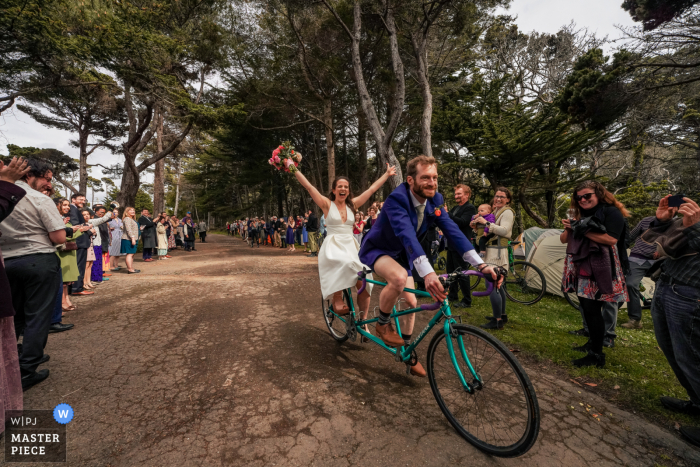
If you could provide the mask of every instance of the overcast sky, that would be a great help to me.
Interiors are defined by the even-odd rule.
[[[517,17],[517,24],[524,33],[534,31],[554,33],[573,20],[578,26],[585,27],[599,36],[607,35],[611,40],[620,36],[616,26],[629,26],[633,24],[628,13],[620,7],[622,0],[514,0],[508,13]],[[69,146],[69,142],[72,136],[69,132],[47,128],[35,122],[29,117],[15,108],[13,112],[5,112],[0,118],[0,154],[8,154],[6,144],[15,144],[21,146],[32,146],[42,148],[54,148],[60,150],[74,158],[78,158],[78,150]],[[124,162],[120,155],[113,155],[108,151],[96,151],[88,160],[90,164],[98,162],[107,165]],[[104,177],[97,168],[92,170],[91,176],[98,178]]]

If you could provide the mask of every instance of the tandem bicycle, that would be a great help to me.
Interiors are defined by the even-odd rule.
[[[540,428],[540,411],[535,391],[527,374],[515,357],[503,343],[487,332],[475,327],[461,323],[461,317],[452,315],[448,299],[430,304],[423,304],[411,309],[399,310],[394,306],[391,314],[397,333],[401,334],[399,317],[423,311],[437,311],[429,323],[408,346],[397,348],[387,346],[382,340],[362,328],[378,321],[378,317],[358,320],[350,288],[343,291],[343,299],[350,310],[350,314],[338,315],[333,311],[332,300],[322,299],[324,319],[332,337],[337,341],[356,340],[359,334],[394,356],[395,361],[411,365],[417,361],[416,348],[434,327],[438,327],[428,346],[426,361],[428,378],[432,392],[443,414],[461,437],[484,452],[498,457],[516,457],[525,453],[535,444]],[[474,270],[457,271],[439,276],[443,286],[447,287],[464,276],[475,275],[483,279],[484,275]],[[358,294],[363,292],[368,282],[382,287],[387,284],[366,277],[370,270],[357,273],[362,284]],[[488,296],[494,285],[490,280],[486,280],[486,291],[473,292],[474,296]],[[428,292],[403,288],[419,297],[431,297]]]

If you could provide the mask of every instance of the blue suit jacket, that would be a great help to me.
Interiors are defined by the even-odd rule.
[[[449,243],[462,255],[466,252],[474,249],[470,242],[450,218],[445,207],[441,208],[442,213],[439,217],[435,215],[435,209],[444,203],[443,196],[437,192],[433,198],[427,198],[424,219],[418,232],[416,232],[417,220],[417,215],[409,193],[410,187],[405,181],[394,190],[386,200],[378,219],[363,239],[359,255],[362,263],[373,268],[375,262],[380,256],[387,255],[397,260],[403,258],[408,260],[408,264],[400,260],[401,264],[409,270],[413,268],[413,262],[419,257],[425,255],[418,238],[422,236],[430,226],[437,225],[447,238]]]

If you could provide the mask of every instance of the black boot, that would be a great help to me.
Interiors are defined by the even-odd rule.
[[[577,367],[595,366],[601,368],[605,366],[605,354],[601,353],[600,354],[596,353],[591,350],[588,350],[588,354],[584,357],[579,359],[572,360],[573,365]]]
[[[495,318],[491,317],[490,321],[482,325],[479,326],[484,329],[494,330],[498,330],[503,329],[503,320],[498,320]]]
[[[508,323],[508,315],[506,314],[502,314],[501,317],[502,322],[504,325]],[[489,320],[493,319],[493,316],[485,316],[485,319]]]
[[[588,352],[590,349],[591,343],[589,339],[586,343],[581,346],[574,347],[573,350],[585,353],[589,353]]]

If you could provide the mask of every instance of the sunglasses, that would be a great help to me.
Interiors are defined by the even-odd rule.
[[[588,193],[581,195],[577,195],[574,197],[577,202],[579,202],[584,199],[588,201],[588,199],[589,201],[594,194],[595,193]]]

